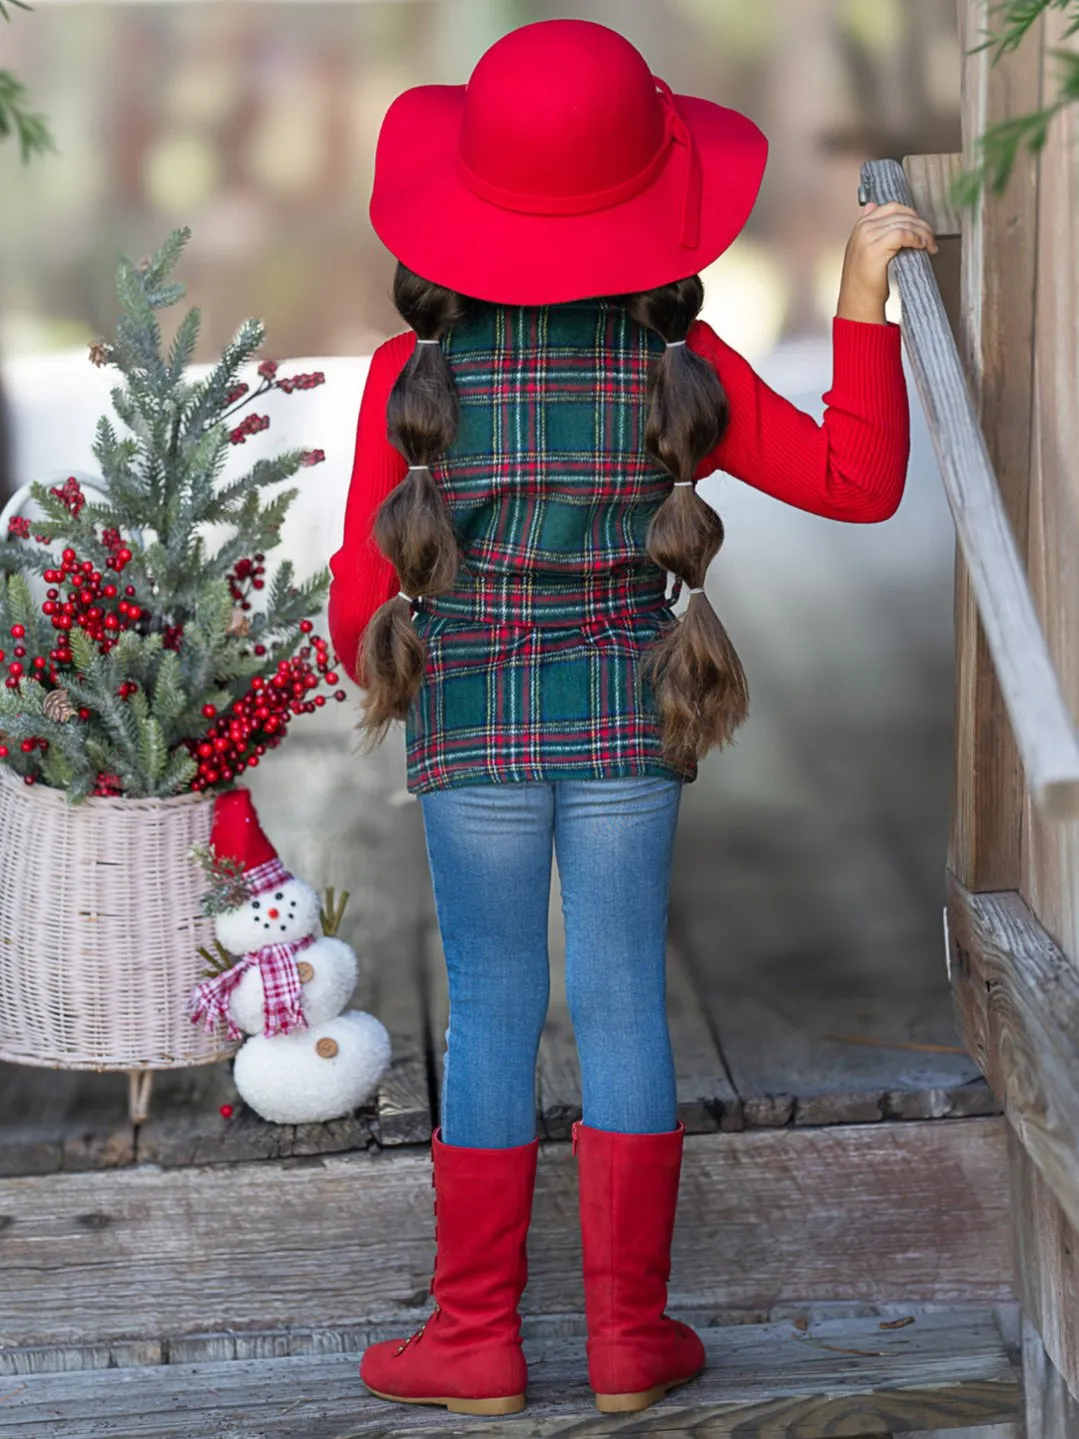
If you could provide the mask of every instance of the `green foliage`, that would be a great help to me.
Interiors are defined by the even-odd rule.
[[[116,365],[121,381],[111,392],[116,420],[100,418],[94,448],[106,498],[90,501],[73,480],[61,487],[33,487],[42,515],[13,536],[0,538],[0,645],[24,648],[23,672],[0,688],[0,721],[7,765],[25,777],[67,790],[75,800],[94,793],[165,797],[189,789],[199,770],[195,751],[211,734],[207,706],[227,725],[232,706],[272,680],[279,661],[292,656],[301,638],[301,622],[320,608],[328,579],[322,572],[298,583],[288,561],[278,566],[255,595],[238,580],[237,561],[249,566],[280,544],[281,527],[297,490],[284,484],[315,457],[296,449],[256,461],[236,478],[220,478],[235,444],[239,373],[263,341],[262,323],[248,319],[207,377],[192,383],[187,374],[199,330],[199,311],[193,308],[180,320],[165,354],[157,314],[184,297],[184,287],[168,279],[191,233],[185,228],[172,231],[156,255],[138,265],[123,258],[116,279],[122,314],[113,340],[92,347],[91,359]],[[253,735],[237,766],[280,741],[284,725],[271,733]],[[53,616],[65,600],[78,606],[69,628],[58,633]],[[43,572],[55,598],[43,604],[27,577]],[[80,586],[110,586],[112,598],[79,599]],[[276,366],[264,361],[259,395],[274,387]],[[58,587],[61,548],[73,569]],[[231,782],[235,775],[222,763],[222,775],[199,788]]]
[[[202,899],[202,912],[209,917],[238,908],[247,903],[251,897],[241,861],[218,854],[212,845],[194,844],[190,851],[191,858],[209,876],[210,884]]]
[[[28,162],[32,155],[55,151],[56,147],[43,117],[30,112],[28,91],[9,70],[0,70],[0,141],[14,134],[19,140],[21,158],[24,163]],[[27,12],[32,8],[22,0],[0,0],[0,17],[6,21],[11,19],[8,9],[8,4]]]
[[[975,148],[980,158],[974,167],[960,172],[952,184],[951,203],[964,210],[976,206],[986,185],[997,195],[1004,192],[1019,155],[1024,148],[1034,155],[1044,147],[1051,123],[1064,108],[1079,101],[1079,54],[1066,49],[1053,49],[1048,52],[1059,65],[1056,92],[1051,101],[1035,111],[996,122],[975,139]],[[992,49],[991,64],[996,65],[1003,56],[1016,50],[1039,19],[1052,8],[1067,12],[1070,17],[1064,33],[1065,38],[1079,32],[1079,0],[1000,0],[989,8],[1001,21],[999,29],[982,31],[987,37],[967,53],[974,54],[986,49]]]

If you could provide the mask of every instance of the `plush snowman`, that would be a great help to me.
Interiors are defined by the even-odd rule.
[[[243,956],[234,965],[197,986],[192,996],[191,1017],[211,1027],[222,1020],[230,1036],[251,1035],[234,1060],[234,1079],[243,1100],[265,1119],[281,1123],[314,1122],[347,1115],[374,1092],[390,1060],[390,1041],[384,1027],[374,1016],[358,1011],[344,1011],[357,981],[356,953],[342,941],[321,931],[319,897],[312,887],[288,872],[262,830],[249,791],[238,789],[223,794],[216,800],[211,841],[211,862],[219,883],[209,896],[218,943],[229,953]]]

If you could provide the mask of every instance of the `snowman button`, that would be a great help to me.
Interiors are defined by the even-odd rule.
[[[313,979],[315,971],[313,966],[308,961],[302,961],[297,964],[297,971],[298,977],[301,983],[308,983]]]
[[[332,1038],[327,1036],[319,1039],[316,1043],[315,1049],[317,1054],[321,1057],[326,1059],[333,1058],[338,1052],[339,1047],[337,1041]]]

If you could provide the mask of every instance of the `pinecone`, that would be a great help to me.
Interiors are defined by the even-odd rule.
[[[232,612],[229,622],[226,628],[226,634],[245,639],[250,633],[250,621],[242,609],[236,607]]]
[[[110,355],[110,349],[104,342],[98,341],[91,344],[89,348],[89,358],[94,365],[100,367],[109,363]]]
[[[58,688],[46,694],[43,704],[43,713],[49,720],[59,723],[64,723],[75,717],[77,711],[70,697],[64,689]]]

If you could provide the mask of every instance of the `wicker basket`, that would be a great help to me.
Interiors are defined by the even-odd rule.
[[[229,1057],[236,1047],[192,1024],[186,1013],[188,996],[204,965],[196,950],[212,941],[212,923],[199,913],[204,877],[188,855],[193,842],[208,842],[213,800],[197,794],[161,800],[92,798],[75,807],[62,792],[25,784],[0,765],[0,1058],[23,1064],[130,1072],[133,1115],[144,1118],[151,1070],[196,1065]]]

